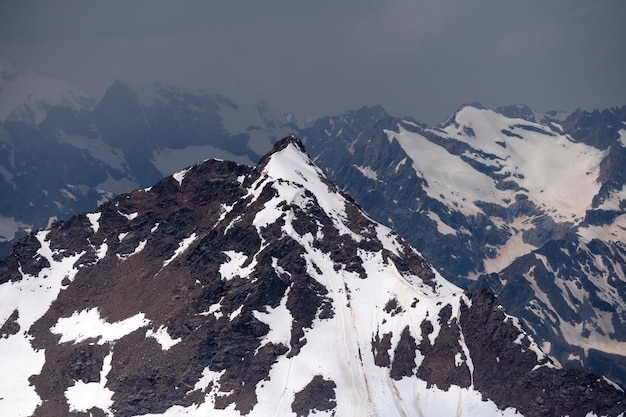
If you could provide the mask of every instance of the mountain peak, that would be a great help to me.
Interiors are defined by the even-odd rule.
[[[463,112],[468,109],[485,110],[487,109],[481,104],[477,102],[469,103],[459,106],[456,111],[446,118],[440,125],[440,127],[446,127],[456,123],[457,116]]]
[[[135,191],[104,204],[95,212],[78,215],[22,239],[0,266],[0,374],[11,375],[11,386],[0,384],[0,415],[67,415],[92,412],[112,416],[221,415],[366,415],[473,414],[492,416],[512,415],[515,409],[525,415],[567,414],[580,417],[590,412],[615,416],[624,410],[625,394],[602,379],[583,372],[558,370],[512,317],[506,316],[491,293],[466,294],[443,278],[415,249],[391,230],[368,217],[312,163],[299,139],[289,135],[278,142],[257,168],[211,159],[170,176],[148,189]]]
[[[523,119],[530,122],[537,122],[535,115],[532,109],[528,106],[524,104],[517,104],[513,105],[498,107],[495,111],[507,117],[512,118]]]
[[[285,148],[290,145],[295,146],[300,152],[306,153],[305,147],[301,140],[294,135],[289,135],[279,140],[274,144],[273,148],[270,153],[274,153],[279,151]]]
[[[274,154],[278,153],[288,147],[291,146],[295,147],[295,149],[304,154],[307,158],[309,157],[307,153],[304,145],[300,139],[293,135],[289,135],[275,142],[272,148],[268,153],[261,157],[258,166],[266,166],[267,162]]]

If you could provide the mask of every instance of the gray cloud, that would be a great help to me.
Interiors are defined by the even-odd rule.
[[[41,1],[4,2],[0,3],[0,54],[20,68],[71,81],[98,97],[116,78],[138,83],[158,80],[188,87],[206,87],[217,90],[239,85],[257,92],[280,110],[290,110],[303,117],[330,114],[366,104],[382,104],[393,114],[410,115],[421,121],[439,122],[463,103],[475,101],[494,106],[523,102],[538,110],[607,107],[626,104],[626,55],[624,51],[626,3],[618,0],[585,1],[567,0],[514,2],[445,0],[436,2],[417,0],[314,2],[271,0],[262,2],[238,0],[205,2],[149,0],[93,2],[63,0],[55,2]]]

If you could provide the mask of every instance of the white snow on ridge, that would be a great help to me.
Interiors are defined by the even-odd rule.
[[[188,238],[182,239],[184,240],[179,243],[179,246],[171,257],[164,262],[163,267],[165,267],[170,264],[173,260],[181,254],[195,241],[197,237],[196,233],[192,233]]]
[[[445,149],[431,142],[423,136],[400,127],[400,131],[396,132],[388,130],[385,131],[390,140],[396,139],[413,162],[414,169],[419,176],[427,180],[426,192],[434,199],[440,199],[444,197],[442,201],[450,206],[459,208],[464,212],[470,214],[478,213],[479,209],[473,201],[498,202],[498,192],[492,179],[486,175],[477,171],[469,170],[467,164],[458,156],[449,154]]]
[[[581,218],[600,188],[598,181],[599,165],[606,153],[590,146],[572,141],[568,136],[555,134],[539,124],[528,122],[522,119],[511,119],[492,111],[466,107],[457,114],[456,121],[463,126],[470,126],[475,133],[475,137],[461,134],[452,126],[445,128],[450,137],[467,142],[474,148],[501,157],[502,172],[508,172],[519,175],[515,180],[530,193],[531,198],[536,199],[540,206],[555,210],[562,218],[571,219],[572,213]],[[521,138],[508,136],[502,131],[507,131],[511,134],[521,136]],[[504,147],[496,142],[505,143]]]
[[[270,372],[268,381],[256,390],[259,402],[251,414],[258,415],[287,415],[291,413],[290,406],[297,392],[306,386],[316,374],[336,383],[337,415],[355,416],[368,415],[412,415],[424,403],[415,400],[414,392],[419,392],[420,399],[424,392],[418,391],[416,379],[412,378],[408,381],[406,403],[390,394],[397,391],[401,385],[390,380],[387,369],[375,365],[372,355],[359,355],[363,351],[370,351],[373,332],[393,334],[391,345],[397,344],[404,328],[409,328],[413,337],[419,342],[421,335],[419,325],[429,311],[436,316],[436,312],[448,305],[452,306],[453,316],[459,315],[461,291],[452,285],[448,285],[438,274],[435,280],[439,286],[436,291],[422,282],[420,278],[401,274],[393,264],[386,265],[380,252],[358,251],[369,278],[363,279],[356,273],[335,269],[334,261],[328,255],[315,247],[309,233],[301,237],[290,224],[293,217],[288,211],[282,231],[304,246],[308,273],[328,289],[334,312],[334,318],[316,319],[313,326],[315,331],[305,330],[306,343],[295,357],[280,356]],[[403,311],[392,320],[386,321],[384,308],[391,298],[396,298]],[[269,318],[261,313],[254,313],[259,320],[276,324],[271,317],[276,315],[276,320],[289,320],[289,313],[279,307],[269,313]],[[385,245],[398,252],[402,251],[392,235],[386,235]],[[437,336],[440,328],[438,321],[433,321],[434,331],[428,336],[432,343]],[[390,390],[372,391],[369,387],[390,385]],[[288,338],[288,334],[271,334],[272,340]],[[326,195],[315,193],[318,200],[329,199],[328,190]],[[378,234],[385,234],[383,230],[378,230]]]
[[[279,204],[279,199],[305,208],[312,200],[303,193],[305,189],[311,192],[338,229],[347,229],[344,198],[330,189],[322,180],[323,176],[294,146],[290,145],[270,158],[265,169],[267,176],[262,176],[250,189],[253,202],[268,183],[277,190],[280,198],[269,200],[252,223],[259,229],[281,218],[285,221],[281,231],[302,245],[308,273],[328,290],[327,299],[332,305],[333,315],[315,318],[312,328],[304,328],[306,341],[296,356],[281,355],[273,365],[269,375],[256,389],[258,402],[249,415],[293,415],[291,405],[296,395],[317,375],[335,382],[337,407],[333,415],[350,416],[375,415],[400,416],[426,412],[438,415],[452,410],[456,415],[517,416],[514,410],[499,411],[493,402],[482,401],[480,394],[472,389],[451,388],[448,392],[426,387],[426,383],[415,378],[407,378],[397,381],[391,379],[387,368],[375,365],[373,355],[360,355],[371,350],[371,341],[375,335],[392,334],[392,346],[397,345],[404,330],[408,329],[417,344],[421,339],[420,324],[429,316],[434,329],[428,336],[429,342],[434,343],[442,326],[436,318],[440,309],[451,307],[453,319],[459,316],[461,303],[468,303],[461,290],[448,282],[435,272],[434,288],[424,283],[420,277],[400,271],[390,259],[385,260],[380,252],[357,251],[368,278],[336,266],[331,256],[316,247],[314,233],[298,234],[293,225],[295,213]],[[270,343],[282,343],[289,346],[293,318],[286,306],[289,288],[277,307],[253,312],[255,318],[269,325],[271,331],[261,339],[261,346]],[[204,403],[188,407],[174,406],[158,416],[204,415],[235,416],[239,413],[235,409],[215,410],[213,400],[218,393],[214,384]],[[248,257],[236,251],[224,251],[230,260],[219,267],[223,278],[239,274]],[[396,234],[384,226],[376,225],[376,233],[385,248],[399,255],[405,251]],[[459,366],[465,363],[472,373],[473,367],[462,337],[459,342]],[[207,376],[198,381],[197,387],[208,387],[210,381],[217,382],[220,375],[207,369]],[[384,308],[394,299],[398,307],[393,314]],[[286,273],[275,258],[272,265],[279,275]],[[241,313],[240,307],[228,315],[231,321]],[[216,314],[220,307],[216,305],[202,315]],[[416,366],[424,359],[417,351]],[[382,390],[372,387],[390,387]],[[331,415],[324,412],[318,415]]]
[[[134,212],[129,214],[122,213],[122,212],[118,210],[117,213],[124,217],[128,220],[131,221],[138,217],[139,213],[138,212]]]
[[[619,138],[618,142],[622,145],[620,146],[626,147],[626,129],[621,129],[619,132]]]
[[[331,190],[321,178],[326,178],[320,169],[316,166],[299,150],[292,144],[290,144],[272,156],[264,169],[267,177],[260,176],[257,184],[251,186],[256,200],[263,188],[263,182],[273,181],[274,188],[278,189],[280,198],[275,198],[277,204],[281,200],[293,201],[297,198],[305,198],[297,187],[291,187],[288,183],[297,184],[312,193],[320,206],[330,218],[334,220],[336,226],[341,234],[349,234],[358,239],[347,225],[347,216],[345,212],[345,200],[337,193]],[[262,211],[256,217],[268,215]],[[271,211],[277,211],[277,208],[267,209]]]
[[[173,174],[172,177],[177,181],[179,185],[182,185],[182,183],[186,174],[191,168],[191,167],[184,169]]]

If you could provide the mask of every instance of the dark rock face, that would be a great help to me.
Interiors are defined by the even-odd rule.
[[[521,104],[519,105],[513,105],[501,107],[497,108],[496,111],[508,117],[513,118],[518,118],[533,122],[537,121],[532,110],[526,105]]]
[[[617,415],[622,412],[626,404],[622,394],[617,391],[599,399],[596,389],[605,382],[602,378],[592,374],[573,369],[559,370],[549,366],[537,366],[537,357],[530,347],[532,341],[526,337],[520,340],[517,327],[513,324],[514,318],[507,318],[493,295],[488,290],[482,290],[470,295],[471,306],[462,306],[461,323],[468,347],[472,353],[472,362],[474,366],[473,381],[475,387],[486,397],[495,398],[500,407],[513,406],[525,415],[544,416],[555,415],[586,416],[593,408],[595,413],[603,415]],[[559,402],[553,402],[554,398],[559,398]],[[520,353],[519,346],[524,347]]]
[[[554,240],[534,252],[517,259],[499,275],[508,284],[497,291],[503,305],[518,306],[507,311],[523,319],[533,328],[536,340],[541,343],[548,342],[552,344],[551,355],[562,363],[573,367],[591,366],[613,380],[623,384],[626,369],[621,355],[608,355],[589,348],[587,352],[580,346],[576,346],[562,336],[563,327],[582,325],[583,329],[598,329],[618,344],[624,341],[623,324],[626,317],[623,305],[609,301],[626,297],[626,286],[619,276],[619,270],[623,269],[626,252],[623,243],[594,240],[587,243],[580,241]],[[607,316],[613,329],[611,334],[602,330]],[[538,290],[542,295],[540,301],[537,296]],[[592,354],[598,360],[591,360]]]
[[[438,319],[441,330],[432,346],[428,337],[432,331],[432,324],[427,320],[422,323],[422,340],[419,349],[425,357],[417,372],[417,376],[442,389],[449,389],[452,384],[462,387],[470,387],[472,383],[472,373],[467,364],[469,352],[464,351],[458,342],[463,337],[456,318],[451,317],[452,310],[449,305],[440,311]]]
[[[296,393],[292,408],[293,412],[299,417],[307,416],[316,411],[325,411],[332,410],[336,407],[335,392],[336,384],[332,381],[324,380],[321,375],[316,375],[302,391]]]
[[[563,129],[574,138],[582,142],[601,149],[607,149],[619,136],[619,130],[623,128],[622,123],[626,118],[626,106],[602,110],[594,110],[590,112],[578,109],[569,115],[562,123]]]
[[[0,337],[6,338],[11,335],[14,335],[18,333],[20,329],[19,323],[16,321],[19,317],[19,313],[16,308],[6,320],[4,324],[0,328]]]

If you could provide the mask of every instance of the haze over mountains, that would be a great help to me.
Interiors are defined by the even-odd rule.
[[[470,291],[486,286],[496,293],[508,313],[520,317],[538,345],[559,364],[587,368],[626,386],[626,238],[626,171],[626,107],[589,112],[537,114],[523,105],[492,110],[476,105],[462,106],[441,125],[431,126],[389,115],[380,107],[364,108],[299,124],[292,114],[275,114],[266,102],[197,91],[190,92],[157,84],[138,87],[116,81],[98,103],[63,84],[51,84],[47,95],[24,93],[21,89],[36,85],[24,80],[22,75],[3,70],[1,90],[0,162],[1,184],[0,229],[6,254],[12,241],[28,229],[45,227],[55,219],[64,219],[77,212],[91,211],[117,194],[152,185],[164,176],[212,156],[253,166],[276,139],[292,133],[302,138],[313,161],[376,220],[392,228],[414,245],[445,278]],[[8,106],[7,91],[15,101]]]

